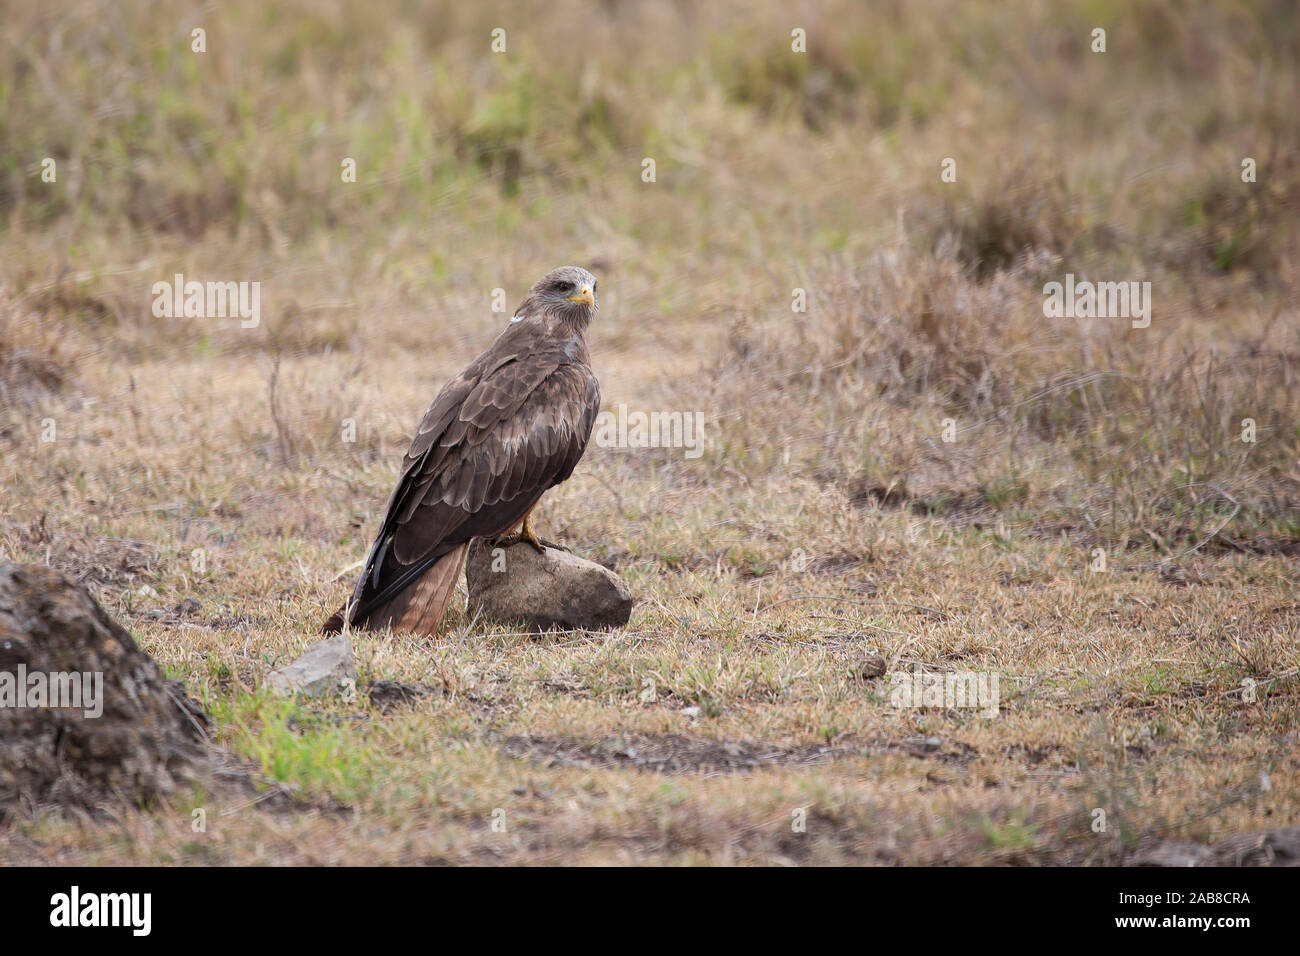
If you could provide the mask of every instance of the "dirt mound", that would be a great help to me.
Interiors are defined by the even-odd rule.
[[[53,806],[91,811],[98,807],[147,805],[195,781],[209,762],[208,735],[211,720],[187,694],[183,683],[165,678],[151,657],[79,586],[63,574],[43,566],[4,564],[0,566],[0,819],[16,811]]]

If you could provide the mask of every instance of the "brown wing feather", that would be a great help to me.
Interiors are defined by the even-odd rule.
[[[442,389],[423,418],[405,458],[402,473],[387,505],[381,529],[353,593],[353,622],[364,623],[369,613],[417,580],[424,569],[473,537],[500,534],[514,526],[550,487],[568,478],[584,452],[599,408],[599,388],[580,340],[555,341],[529,322],[510,326],[489,349]]]
[[[503,532],[521,517],[519,499],[528,498],[528,508],[548,488],[569,476],[585,450],[599,405],[599,392],[593,374],[583,366],[565,365],[558,368],[514,408],[501,411],[502,419],[481,429],[477,443],[467,438],[452,450],[440,474],[429,484],[421,502],[408,519],[393,530],[393,553],[400,563],[414,563],[438,547],[462,536],[440,530],[450,518],[449,509],[459,510],[465,520],[472,514],[484,520],[475,522],[477,536]],[[523,461],[522,481],[503,487],[503,495],[494,501],[489,493],[495,476]],[[494,529],[492,517],[498,507],[501,511]]]

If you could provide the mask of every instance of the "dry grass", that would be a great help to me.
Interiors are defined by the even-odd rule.
[[[1300,128],[1293,105],[1300,26],[1282,4],[1138,4],[817,4],[792,24],[780,8],[566,3],[542,15],[489,5],[335,2],[275,15],[241,2],[204,13],[209,53],[189,53],[193,11],[176,5],[5,8],[0,80],[0,560],[51,562],[85,581],[173,676],[183,677],[217,719],[221,745],[299,793],[309,810],[194,802],[124,815],[109,828],[40,815],[0,832],[3,859],[46,862],[1011,863],[1124,861],[1158,837],[1203,840],[1300,821],[1297,751],[1300,512],[1296,269]],[[541,526],[585,556],[616,562],[640,600],[624,632],[525,637],[452,615],[445,639],[358,635],[361,678],[428,683],[436,694],[388,712],[348,703],[278,704],[259,689],[268,670],[297,656],[347,588],[419,415],[439,385],[484,347],[504,319],[489,310],[498,286],[512,306],[539,273],[569,260],[596,268],[603,305],[590,339],[607,406],[705,412],[706,454],[591,448],[573,479],[545,499]],[[1066,274],[1153,283],[1152,326],[1043,317],[1042,285]],[[973,670],[1001,675],[1000,715],[892,706],[890,677],[863,676],[875,652],[892,672]],[[262,324],[152,317],[150,284],[173,275],[263,283]],[[788,53],[792,25],[808,29],[808,56]],[[1108,53],[1087,52],[1092,26],[1108,27]],[[508,29],[509,54],[488,53],[492,27]],[[1258,159],[1259,182],[1240,182],[1241,157]],[[345,156],[358,158],[358,183],[338,181]],[[192,806],[209,808],[207,833],[191,831]],[[942,158],[957,158],[958,182],[939,181]],[[44,156],[58,161],[58,184],[39,179]],[[658,182],[640,182],[644,156],[657,158]],[[807,290],[808,312],[791,312],[793,288]]]

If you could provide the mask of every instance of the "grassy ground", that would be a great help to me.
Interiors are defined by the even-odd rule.
[[[7,6],[0,17],[0,560],[47,562],[73,572],[216,717],[221,746],[300,798],[293,811],[201,793],[95,825],[42,815],[0,832],[0,857],[25,862],[1043,863],[1128,861],[1152,839],[1215,840],[1299,821],[1300,456],[1297,208],[1300,204],[1299,23],[1285,3],[822,3],[793,13],[720,4],[440,4],[335,2],[269,9],[259,3]],[[592,447],[571,480],[544,499],[540,530],[624,574],[639,602],[625,631],[527,636],[466,621],[461,605],[438,642],[382,632],[355,636],[360,678],[426,682],[437,694],[386,714],[361,702],[279,703],[260,689],[268,670],[297,656],[345,595],[419,416],[439,386],[487,345],[506,317],[491,310],[494,288],[513,306],[541,273],[571,261],[600,275],[601,313],[589,337],[607,408],[703,412],[706,453]],[[262,282],[262,321],[153,318],[151,285],[178,272],[202,280]],[[1151,282],[1152,324],[1044,317],[1042,286],[1065,277]],[[893,705],[895,672],[998,674],[999,712]],[[791,51],[793,28],[807,30],[807,54]],[[1107,52],[1091,53],[1093,28],[1106,28]]]

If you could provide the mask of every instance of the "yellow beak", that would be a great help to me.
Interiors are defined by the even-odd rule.
[[[590,306],[594,306],[594,296],[591,287],[584,284],[581,288],[580,292],[572,296],[567,297],[568,301],[576,302]]]

